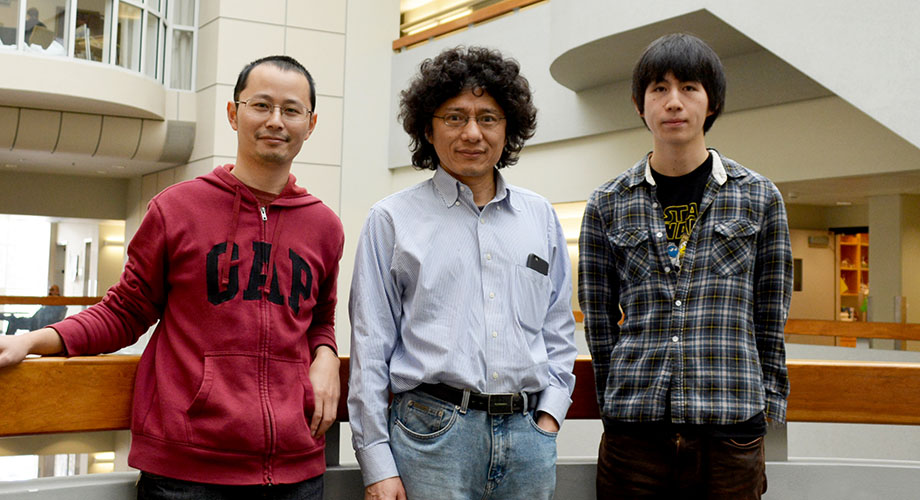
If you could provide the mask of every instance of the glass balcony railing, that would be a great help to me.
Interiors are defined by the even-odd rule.
[[[197,0],[0,0],[0,51],[10,51],[72,58],[119,66],[145,75],[173,89],[192,90],[194,83],[194,49],[197,36]]]

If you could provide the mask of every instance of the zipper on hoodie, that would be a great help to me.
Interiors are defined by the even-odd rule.
[[[274,416],[269,395],[268,368],[269,349],[267,336],[270,329],[269,320],[270,313],[267,309],[264,290],[260,299],[260,310],[262,318],[263,331],[261,335],[260,344],[261,357],[260,362],[264,388],[264,405],[268,423],[268,447],[263,464],[264,482],[268,485],[273,485],[273,475],[272,458],[275,451],[275,435]],[[259,204],[259,210],[262,222],[262,240],[266,241],[268,237],[267,218],[267,206]],[[269,276],[266,281],[269,287],[273,277],[270,276],[272,272],[270,268],[267,272]],[[263,263],[267,260],[263,257]]]

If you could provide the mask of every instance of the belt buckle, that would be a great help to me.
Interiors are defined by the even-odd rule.
[[[513,414],[513,398],[515,394],[511,393],[504,393],[502,394],[488,394],[488,413],[491,415],[508,415]]]

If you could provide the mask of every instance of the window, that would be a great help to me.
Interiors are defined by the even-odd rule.
[[[159,62],[159,55],[163,52],[160,50],[161,38],[161,27],[159,17],[148,11],[147,16],[145,39],[145,74],[157,80],[160,67]]]
[[[17,37],[18,33],[20,5],[18,0],[11,0],[7,2],[0,2],[0,50],[7,49],[15,49],[17,46]]]
[[[142,9],[126,3],[121,2],[119,6],[118,17],[118,27],[116,55],[116,64],[123,67],[136,71],[140,71],[141,43],[141,25]]]
[[[195,12],[195,2],[191,0],[175,0],[170,4],[174,11],[173,14],[173,23],[177,25],[186,26],[190,27],[194,26]]]
[[[100,62],[109,62],[109,51],[113,0],[78,0],[77,5],[75,24],[74,53],[75,58]]]
[[[65,46],[66,6],[68,2],[64,0],[41,1],[29,0],[26,7],[25,18],[23,24],[23,35],[24,47],[28,52],[41,53],[52,55],[67,56],[67,50]]]

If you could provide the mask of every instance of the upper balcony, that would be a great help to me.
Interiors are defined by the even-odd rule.
[[[9,0],[0,3],[0,142],[0,163],[11,169],[41,168],[39,171],[80,175],[102,173],[117,177],[147,173],[186,161],[191,151],[195,119],[177,111],[195,82],[198,1],[192,0]]]

